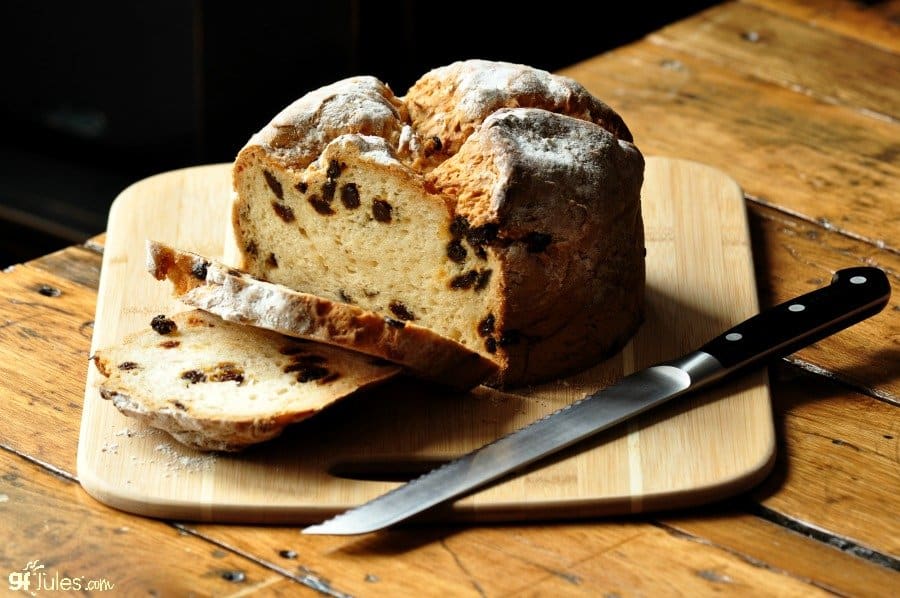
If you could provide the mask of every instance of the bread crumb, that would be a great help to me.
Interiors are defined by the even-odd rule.
[[[114,454],[118,454],[118,450],[119,446],[117,443],[106,442],[101,448],[101,452],[104,452]]]
[[[177,472],[186,471],[190,473],[202,471],[208,471],[216,460],[215,454],[205,454],[193,456],[189,455],[185,455],[171,445],[165,443],[161,443],[154,446],[154,451],[161,453],[166,457],[165,468],[168,472]]]

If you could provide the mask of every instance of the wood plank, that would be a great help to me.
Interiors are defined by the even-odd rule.
[[[848,0],[740,0],[743,2],[756,5],[817,27],[896,53],[900,53],[900,0],[872,2],[864,2]]]
[[[691,588],[691,593],[743,589],[765,594],[776,588],[786,588],[798,595],[816,594],[818,587],[788,572],[764,565],[765,560],[753,564],[736,551],[665,531],[648,523],[611,521],[602,523],[543,525],[506,525],[499,527],[398,529],[360,538],[303,537],[290,530],[205,524],[194,526],[199,534],[253,553],[275,555],[286,546],[298,554],[298,569],[314,571],[317,576],[341,580],[341,588],[354,594],[404,595],[519,596],[535,592],[541,595],[596,595],[615,591],[623,595],[656,595],[671,593],[673,588]],[[823,545],[821,550],[837,552]]]
[[[838,36],[758,7],[741,3],[728,3],[711,8],[696,16],[676,23],[651,34],[647,39],[653,43],[689,53],[714,63],[825,101],[845,105],[880,119],[900,121],[900,87],[894,83],[900,79],[900,56],[851,38]]]
[[[564,74],[574,77],[618,109],[633,131],[637,144],[645,154],[682,157],[713,165],[734,177],[745,191],[762,202],[778,206],[811,221],[869,241],[895,252],[900,252],[900,142],[900,124],[885,122],[761,81],[737,75],[734,70],[685,53],[645,42],[617,50],[567,69]]]
[[[39,458],[69,472],[75,472],[75,452],[78,436],[83,391],[88,364],[88,349],[92,334],[96,292],[87,287],[26,264],[0,276],[0,377],[2,388],[4,421],[17,424],[0,426],[0,444]]]
[[[243,590],[267,587],[286,589],[285,583],[290,582],[290,595],[318,595],[314,591],[231,551],[224,550],[202,539],[183,534],[168,524],[149,519],[137,518],[106,507],[86,496],[75,481],[52,473],[6,450],[0,449],[0,529],[4,530],[4,539],[0,546],[0,569],[3,587],[8,587],[8,574],[21,570],[31,561],[39,560],[44,567],[31,575],[32,591],[42,595],[37,586],[39,572],[48,580],[65,577],[74,578],[86,589],[89,580],[105,580],[115,586],[110,589],[116,595],[182,596],[189,595],[237,595]],[[44,585],[48,593],[53,593],[53,586]],[[106,595],[102,590],[92,595]]]
[[[775,472],[751,495],[764,506],[786,517],[820,529],[895,558],[900,558],[900,495],[887,489],[900,489],[900,408],[852,392],[819,376],[813,376],[793,368],[780,370],[778,389],[772,400],[778,428],[779,449]]]
[[[717,547],[703,543],[693,543],[690,539],[658,529],[654,529],[612,548],[598,553],[570,568],[579,583],[575,584],[549,577],[541,583],[519,589],[513,596],[627,596],[631,595],[650,596],[701,596],[722,593],[732,595],[824,596],[829,594],[804,580],[792,577],[776,570],[757,566]],[[650,563],[654,571],[665,571],[665,575],[646,575]]]
[[[101,261],[101,255],[82,246],[72,246],[28,262],[28,266],[40,270],[62,277],[96,291],[99,284]]]
[[[849,383],[871,395],[900,405],[900,372],[897,365],[900,360],[900,291],[900,255],[845,236],[787,215],[777,210],[761,206],[751,206],[750,222],[761,303],[767,306],[777,304],[826,283],[837,269],[865,264],[880,267],[886,272],[894,290],[888,306],[879,314],[842,332],[818,342],[794,354],[791,359],[825,374]]]
[[[818,587],[837,594],[876,598],[891,595],[900,584],[900,573],[816,540],[811,539],[796,532],[753,515],[724,510],[713,509],[711,513],[691,513],[666,517],[662,521],[666,527],[687,535],[698,542],[707,543],[723,548],[760,567],[785,572],[796,578],[808,580]]]

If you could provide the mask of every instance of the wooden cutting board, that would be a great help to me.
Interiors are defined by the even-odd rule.
[[[474,449],[633,371],[686,352],[758,310],[745,204],[737,184],[718,170],[696,163],[651,157],[648,161],[643,196],[647,251],[647,315],[642,329],[620,354],[589,371],[563,380],[506,394],[482,387],[468,394],[440,393],[407,379],[350,398],[289,429],[281,438],[237,455],[205,454],[184,448],[165,435],[125,417],[98,395],[99,376],[91,366],[87,380],[78,456],[78,478],[87,492],[102,502],[124,510],[156,517],[218,521],[309,523],[366,501],[441,461]],[[774,461],[774,434],[766,374],[762,371],[646,415],[570,449],[548,463],[431,513],[436,519],[517,519],[617,514],[702,503],[738,493],[763,479]],[[100,285],[92,348],[109,345],[147,324],[154,315],[186,309],[169,296],[170,288],[145,272],[144,239],[151,238],[211,256],[224,256],[230,192],[230,165],[213,165],[160,174],[131,186],[118,197],[111,209]]]

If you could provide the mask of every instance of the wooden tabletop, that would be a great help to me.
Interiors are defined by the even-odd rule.
[[[894,299],[880,315],[783,360],[770,369],[778,446],[776,469],[761,486],[738,498],[699,509],[633,517],[539,524],[469,525],[396,529],[357,538],[301,536],[297,527],[236,526],[153,520],[117,512],[91,499],[78,485],[75,458],[103,243],[103,237],[3,271],[0,284],[0,594],[23,580],[15,574],[37,559],[46,584],[114,583],[116,595],[304,595],[447,596],[564,595],[613,596],[732,593],[775,595],[896,595],[900,589],[900,296],[900,16],[900,0],[886,2],[749,0],[724,4],[656,32],[641,41],[564,70],[622,113],[645,154],[688,158],[717,166],[739,181],[746,193],[760,303],[766,307],[826,283],[836,269],[863,264],[884,268],[895,287]]]

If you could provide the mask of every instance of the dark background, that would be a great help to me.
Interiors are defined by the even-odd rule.
[[[246,140],[284,106],[313,88],[353,74],[372,74],[388,82],[399,96],[426,70],[465,58],[507,59],[554,71],[634,39],[712,4],[709,0],[665,3],[637,1],[615,8],[602,1],[578,8],[568,4],[534,11],[516,3],[474,2],[384,2],[349,0],[319,3],[261,1],[238,3],[195,0],[140,2],[45,2],[6,0],[0,4],[0,63],[2,67],[0,108],[0,267],[32,258],[104,231],[109,204],[126,185],[152,174],[186,166],[231,160]]]

